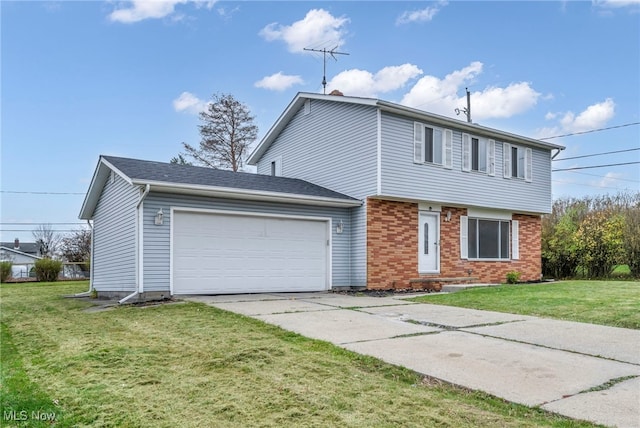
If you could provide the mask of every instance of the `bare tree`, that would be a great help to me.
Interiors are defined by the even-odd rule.
[[[171,164],[186,165],[193,165],[192,162],[188,161],[184,156],[186,156],[181,153],[176,156],[171,158],[170,161]]]
[[[67,262],[83,262],[82,269],[84,270],[88,270],[91,254],[91,231],[86,229],[81,229],[71,233],[63,238],[61,243],[60,250],[61,255]]]
[[[54,231],[51,224],[42,224],[32,231],[32,234],[38,247],[41,256],[47,258],[53,258],[57,253],[62,237],[59,233]]]
[[[253,124],[254,118],[250,113],[247,107],[229,94],[214,94],[206,110],[200,113],[201,126],[199,125],[201,141],[198,149],[186,143],[182,143],[187,155],[191,156],[198,164],[215,168],[229,169],[236,171],[241,169],[246,158],[249,145],[256,140],[258,130],[257,126]]]

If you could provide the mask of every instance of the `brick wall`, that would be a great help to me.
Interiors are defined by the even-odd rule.
[[[506,273],[513,270],[521,272],[521,281],[540,280],[541,268],[541,216],[514,214],[513,220],[519,220],[519,260],[493,261],[472,261],[460,259],[460,216],[468,214],[466,208],[443,207],[440,222],[441,235],[440,244],[440,275],[418,275],[418,203],[413,203],[367,199],[367,288],[374,289],[409,288],[409,279],[421,277],[476,277],[479,282],[496,283],[505,281]],[[445,221],[448,210],[452,212],[451,221]]]
[[[367,288],[376,289],[409,288],[409,279],[417,277],[418,265],[418,205],[413,203],[377,200],[368,198],[367,203]]]
[[[541,272],[541,216],[514,214],[512,220],[519,220],[519,247],[520,259],[516,260],[494,261],[472,261],[460,259],[460,216],[467,215],[467,210],[463,208],[442,207],[442,212],[452,211],[451,222],[441,221],[441,276],[448,277],[457,277],[470,276],[478,278],[480,282],[496,283],[505,282],[507,271],[519,271],[521,275],[520,281],[539,280]]]

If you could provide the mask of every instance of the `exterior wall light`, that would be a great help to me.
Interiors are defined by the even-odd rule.
[[[161,207],[156,214],[155,217],[155,225],[163,225],[163,219],[164,215]]]
[[[452,213],[450,210],[448,212],[447,210],[446,217],[446,221],[449,222],[451,221]]]
[[[336,232],[337,234],[341,234],[343,233],[344,225],[342,220],[339,220],[336,227]]]

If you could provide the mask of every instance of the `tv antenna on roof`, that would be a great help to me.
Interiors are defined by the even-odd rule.
[[[323,94],[326,94],[326,83],[327,85],[326,76],[326,69],[327,53],[337,62],[335,55],[349,55],[349,53],[339,52],[335,50],[339,47],[337,46],[332,49],[328,50],[326,48],[320,49],[304,48],[305,51],[319,52],[323,53],[323,78],[322,82],[323,88]]]
[[[467,121],[468,123],[472,123],[471,114],[471,108],[470,93],[467,87],[466,89],[465,87],[467,99],[467,107],[462,109],[457,108],[453,110],[457,113],[455,114],[458,115],[462,112],[467,116]]]

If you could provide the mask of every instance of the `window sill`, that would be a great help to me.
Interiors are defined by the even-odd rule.
[[[469,258],[465,260],[477,262],[510,262],[514,259],[507,258],[509,259],[493,258]]]

